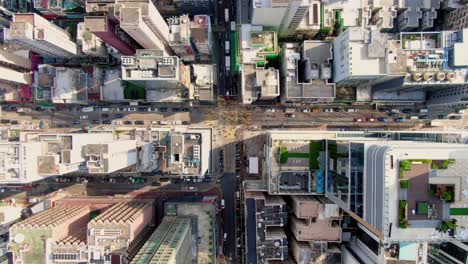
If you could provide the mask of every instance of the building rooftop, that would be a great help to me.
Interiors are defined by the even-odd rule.
[[[163,52],[159,50],[137,50],[137,54],[134,56],[122,56],[122,74],[124,80],[139,80],[162,79],[178,79],[179,60],[178,57],[172,56],[163,56]]]
[[[194,98],[203,101],[209,101],[213,100],[213,93],[214,75],[213,77],[214,72],[214,68],[212,64],[192,64],[192,73],[195,79],[194,84]]]
[[[72,230],[72,233],[64,238],[58,241],[56,245],[63,246],[80,245],[82,246],[87,244],[87,228],[86,226],[84,227],[76,230]]]
[[[210,27],[210,21],[209,16],[205,15],[195,15],[192,23],[191,24],[191,36],[195,42],[196,43],[198,44],[209,43],[210,38],[209,34],[211,34]]]
[[[240,41],[240,53],[242,57],[241,63],[257,63],[257,65],[261,66],[265,65],[266,61],[266,55],[278,53],[278,44],[277,39],[276,32],[272,31],[264,31],[263,26],[256,26],[248,24],[242,24],[241,28]]]
[[[280,84],[279,79],[279,70],[272,68],[268,68],[258,67],[254,64],[244,64],[242,68],[242,102],[245,104],[249,104],[254,102],[258,100],[270,100],[278,97],[280,93],[279,88]]]
[[[89,213],[89,207],[85,206],[58,206],[49,209],[31,217],[14,225],[13,227],[22,228],[36,228],[51,227],[55,227],[71,219],[83,214]]]
[[[115,69],[111,70],[105,70],[104,73],[104,78],[103,83],[101,87],[101,92],[102,100],[117,101],[121,101],[125,100],[124,95],[124,89],[121,77],[121,73],[120,69]]]
[[[132,201],[130,202],[121,202],[114,205],[92,220],[91,219],[90,223],[132,223],[139,215],[143,213],[146,208],[153,205],[151,203],[142,201]]]

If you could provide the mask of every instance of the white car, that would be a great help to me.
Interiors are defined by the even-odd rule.
[[[176,120],[171,123],[174,125],[180,125],[183,123],[179,120]]]
[[[306,113],[310,112],[310,109],[303,109],[303,112]]]
[[[333,112],[335,111],[331,108],[327,108],[326,110],[325,108],[325,112]]]
[[[146,109],[149,111],[147,112],[157,112],[158,110],[158,109],[154,107],[150,107]]]
[[[129,112],[136,112],[139,110],[135,107],[130,107],[126,110]]]
[[[83,115],[79,117],[81,118],[79,119],[83,120],[87,120],[88,119],[88,115]]]
[[[275,109],[273,108],[270,108],[266,109],[266,112],[275,112]]]

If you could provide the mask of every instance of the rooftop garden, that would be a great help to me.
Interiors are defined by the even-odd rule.
[[[402,228],[407,228],[409,224],[407,218],[407,201],[405,200],[399,200],[399,211],[398,215],[399,219],[399,227]]]
[[[455,163],[455,159],[440,160],[420,159],[412,159],[410,160],[401,160],[399,164],[399,168],[400,168],[399,172],[399,176],[402,180],[404,177],[404,172],[407,171],[411,171],[411,170],[413,163],[415,163],[430,164],[431,168],[435,170],[440,169],[446,169],[448,168],[450,164],[454,164]]]
[[[430,185],[429,192],[432,195],[438,197],[442,200],[448,203],[452,203],[454,200],[454,187],[453,185],[449,185],[440,184],[436,185]]]
[[[289,158],[300,158],[309,159],[309,169],[312,170],[318,170],[319,168],[319,163],[318,159],[320,153],[323,149],[322,141],[310,141],[309,146],[309,153],[305,153],[291,152],[288,151],[287,147],[280,147],[280,163],[283,164],[287,163]]]

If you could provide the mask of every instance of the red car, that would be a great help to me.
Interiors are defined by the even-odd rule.
[[[363,122],[363,119],[361,118],[354,118],[354,122]]]

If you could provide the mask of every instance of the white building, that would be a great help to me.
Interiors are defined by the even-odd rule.
[[[82,171],[88,171],[92,173],[110,173],[133,165],[137,163],[136,144],[134,140],[114,140],[112,133],[70,134],[47,134],[25,133],[20,135],[20,142],[0,142],[0,183],[13,183],[22,184],[34,182],[52,176],[63,175],[71,172]]]
[[[190,19],[188,15],[183,15],[179,17],[172,17],[168,19],[169,29],[169,43],[176,56],[178,56],[181,60],[186,61],[191,61],[195,60],[195,51],[192,47],[191,40],[191,36]]]
[[[37,14],[15,14],[13,20],[10,24],[10,28],[5,31],[5,38],[9,43],[24,47],[44,56],[55,57],[68,57],[77,55],[77,46],[70,38],[69,34],[64,30],[53,24]]]
[[[32,81],[31,66],[31,61],[28,59],[5,50],[0,50],[0,90],[2,94],[0,97],[0,101],[20,101],[25,98],[20,92],[21,86],[26,85],[30,85]]]
[[[103,41],[98,37],[85,28],[85,24],[86,23],[82,22],[77,24],[77,43],[79,47],[81,52],[85,55],[103,57],[107,56],[107,50]]]
[[[192,64],[192,72],[195,79],[191,84],[193,91],[193,99],[203,101],[213,101],[213,87],[215,82],[214,75],[215,72],[213,64]]]
[[[161,15],[151,0],[140,1],[118,0],[114,7],[114,14],[120,21],[120,27],[144,48],[147,49],[158,49],[164,52],[164,55],[168,55],[173,54],[169,45],[169,28],[166,22]]]
[[[241,90],[242,104],[250,104],[258,100],[273,100],[280,95],[280,82],[279,71],[278,69],[270,68],[258,67],[254,64],[244,64],[241,71],[242,77]]]
[[[279,37],[294,35],[296,30],[304,19],[310,19],[307,15],[312,7],[312,15],[314,14],[312,1],[302,0],[289,0],[285,1],[277,0],[257,0],[252,2],[252,11],[251,22],[253,25],[257,25],[269,27],[273,27],[278,30]],[[315,7],[317,16],[319,12],[320,2],[315,0]],[[320,20],[315,17],[316,23],[314,24],[318,24]]]

